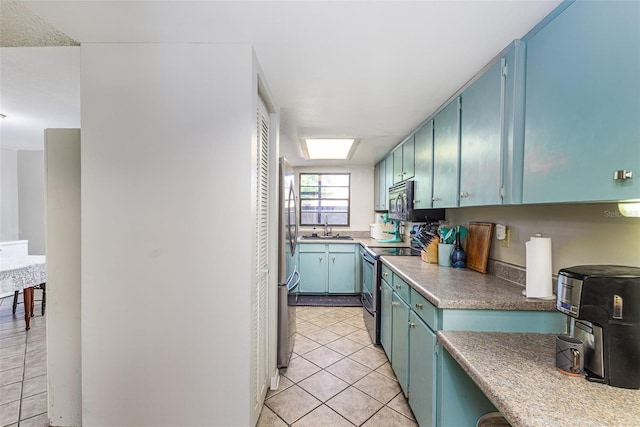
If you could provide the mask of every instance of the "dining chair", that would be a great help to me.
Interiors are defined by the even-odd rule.
[[[34,289],[42,289],[42,296],[41,315],[45,315],[46,299],[46,282],[38,285],[34,286]],[[18,297],[19,291],[15,291],[14,294],[12,313],[15,315],[18,302]],[[30,309],[31,318],[34,316],[34,305],[33,300]],[[25,310],[26,312],[26,307]]]

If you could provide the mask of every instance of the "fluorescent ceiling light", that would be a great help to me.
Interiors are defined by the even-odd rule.
[[[621,214],[626,217],[640,217],[640,202],[618,202],[618,208]]]
[[[307,138],[301,140],[302,149],[305,159],[349,159],[355,150],[359,141],[358,139],[350,138]]]

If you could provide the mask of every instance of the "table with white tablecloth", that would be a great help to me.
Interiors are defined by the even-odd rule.
[[[34,287],[46,283],[46,257],[39,255],[28,255],[26,256],[20,256],[0,258],[0,294],[19,291],[23,291],[24,301],[26,330],[30,329],[31,308],[33,304],[33,291]]]

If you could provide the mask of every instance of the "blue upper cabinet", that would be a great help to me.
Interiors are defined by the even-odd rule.
[[[433,195],[432,199],[434,208],[458,207],[459,181],[460,116],[460,96],[453,100],[433,118],[434,149],[433,176]]]
[[[460,201],[459,206],[478,206],[522,203],[522,181],[524,102],[524,44],[519,40],[515,40],[505,51],[503,55],[487,66],[480,76],[461,93]]]
[[[386,173],[386,163],[384,159],[375,166],[374,171],[374,210],[379,211],[387,210],[386,202],[387,198]]]
[[[501,164],[502,156],[502,125],[503,92],[502,88],[503,66],[503,61],[497,61],[461,94],[461,136],[460,159],[460,206],[476,206],[502,204],[500,195],[502,168]]]
[[[426,209],[432,207],[432,202],[433,156],[433,122],[431,119],[416,131],[415,136],[415,145],[414,206],[415,209]]]
[[[640,1],[575,1],[527,41],[526,68],[525,131],[523,187],[523,203],[599,201],[640,198]],[[629,179],[614,179],[615,171],[632,171],[634,176]]]
[[[400,146],[393,151],[393,184],[397,184],[403,181],[410,179],[414,177],[414,159],[415,155],[414,135],[412,135],[404,141]]]
[[[388,188],[394,185],[394,156],[391,152],[385,159],[385,199],[384,197],[385,210],[388,209]]]

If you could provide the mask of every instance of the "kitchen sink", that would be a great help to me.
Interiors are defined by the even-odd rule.
[[[337,235],[325,236],[318,236],[304,235],[300,237],[303,239],[324,240],[353,240],[353,237],[349,236],[336,234]]]

